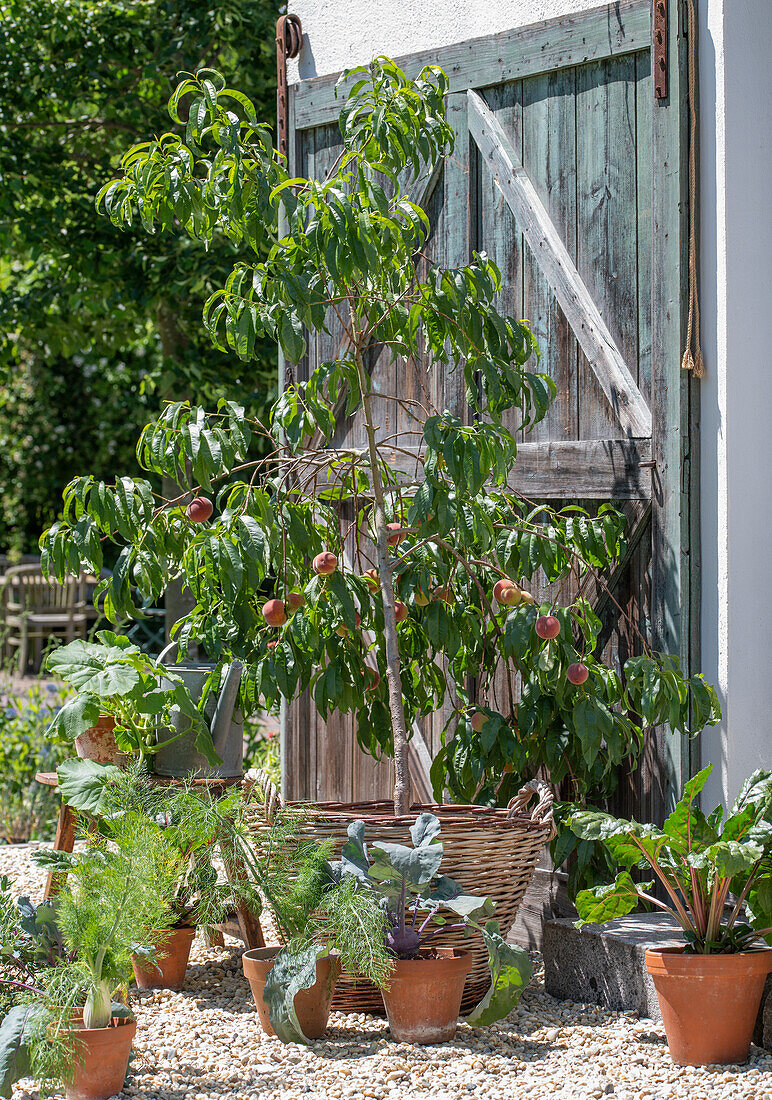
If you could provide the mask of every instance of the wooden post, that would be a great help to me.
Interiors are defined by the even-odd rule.
[[[60,807],[53,850],[69,853],[73,852],[77,820],[77,812],[65,802]],[[43,897],[45,901],[49,901],[57,895],[62,885],[64,875],[50,872],[47,879]]]

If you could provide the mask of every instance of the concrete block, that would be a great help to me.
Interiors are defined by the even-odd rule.
[[[571,918],[548,921],[545,927],[543,945],[546,991],[556,998],[600,1004],[615,1010],[637,1011],[640,1015],[657,1020],[661,1019],[656,993],[645,967],[645,953],[648,948],[676,945],[684,941],[678,924],[665,913],[635,914],[615,919],[603,925],[586,925],[581,929],[576,929]]]

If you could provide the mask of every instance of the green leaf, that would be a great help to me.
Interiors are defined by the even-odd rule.
[[[430,883],[439,870],[443,856],[443,844],[436,841],[417,848],[383,842],[374,842],[370,847],[371,864],[370,877],[379,882],[386,882],[402,879],[413,885],[424,885]]]
[[[268,1008],[271,1024],[278,1038],[285,1043],[294,1042],[308,1045],[309,1040],[303,1032],[294,1005],[295,996],[302,990],[311,988],[317,980],[317,960],[328,956],[328,948],[321,944],[312,944],[298,950],[284,950],[279,953],[267,977],[263,992],[263,998]]]
[[[120,775],[120,769],[113,765],[102,765],[90,760],[74,759],[62,763],[57,770],[60,791],[63,801],[78,810],[97,815],[102,811],[107,785],[113,777]]]
[[[97,696],[126,695],[140,682],[139,672],[124,660],[127,653],[139,653],[138,647],[122,648],[101,645],[78,639],[52,652],[48,657],[47,666],[51,672],[65,680],[77,689]]]
[[[575,900],[579,919],[576,923],[577,928],[586,923],[601,923],[629,913],[636,909],[640,900],[638,890],[628,871],[621,871],[613,884],[579,891]],[[644,891],[651,888],[651,882],[643,886]]]
[[[278,329],[278,337],[283,353],[291,363],[297,363],[302,357],[306,349],[306,343],[303,333],[302,325],[296,313],[286,309],[281,312]]]
[[[10,1100],[12,1093],[12,1086],[21,1078],[29,1076],[31,1071],[30,1046],[36,1039],[49,1017],[42,1005],[33,1003],[15,1005],[10,1008],[0,1025],[0,1097]]]
[[[71,742],[97,723],[102,712],[99,699],[91,694],[82,693],[68,699],[55,716],[50,727],[50,732],[62,741]]]
[[[514,1008],[531,979],[533,970],[530,958],[523,948],[506,943],[501,934],[498,921],[490,920],[481,931],[488,951],[492,982],[491,987],[480,1002],[465,1018],[471,1026],[487,1026],[505,1017]]]

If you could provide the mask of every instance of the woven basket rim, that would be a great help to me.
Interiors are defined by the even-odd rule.
[[[550,822],[535,821],[529,812],[512,813],[505,808],[457,804],[412,804],[409,814],[396,816],[393,812],[393,802],[388,800],[371,800],[356,802],[333,802],[294,801],[286,803],[291,808],[313,810],[316,823],[327,820],[331,823],[361,819],[370,824],[402,826],[412,825],[417,815],[423,812],[434,813],[443,824],[472,825],[485,824],[497,827],[524,828],[535,831],[550,830]]]

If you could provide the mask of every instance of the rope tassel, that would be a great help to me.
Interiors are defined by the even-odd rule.
[[[698,137],[696,103],[696,21],[694,0],[687,0],[688,16],[688,76],[690,127],[689,168],[689,306],[686,345],[682,361],[682,369],[690,371],[697,378],[704,377],[705,371],[700,339],[700,317],[697,260],[696,219],[697,185],[696,150]]]

